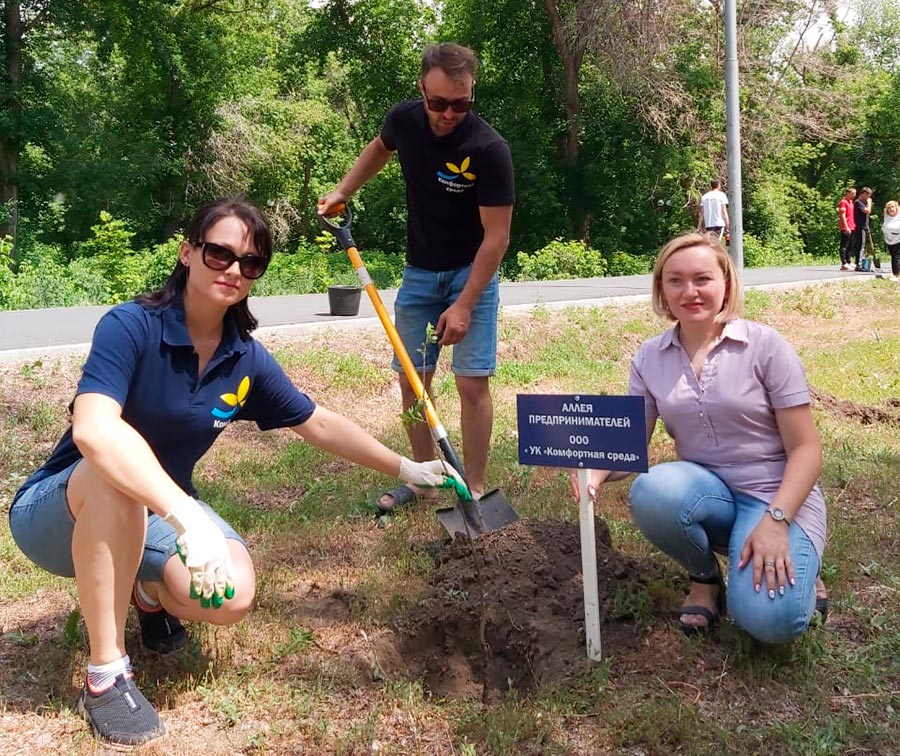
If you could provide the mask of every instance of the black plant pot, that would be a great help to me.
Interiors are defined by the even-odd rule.
[[[359,286],[349,285],[336,285],[328,287],[328,296],[330,311],[330,315],[343,316],[354,316],[358,314],[362,290]]]

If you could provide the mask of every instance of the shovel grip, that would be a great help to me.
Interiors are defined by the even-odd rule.
[[[322,229],[334,235],[345,250],[356,246],[351,234],[352,222],[352,212],[349,203],[343,203],[332,208],[329,215],[322,213],[317,213],[318,223]],[[340,216],[344,216],[344,220],[342,223],[331,219]]]

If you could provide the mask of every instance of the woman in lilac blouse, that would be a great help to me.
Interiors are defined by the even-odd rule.
[[[648,438],[660,417],[674,440],[679,461],[659,464],[635,478],[628,502],[635,523],[651,542],[685,567],[691,579],[690,592],[677,615],[681,630],[690,635],[711,630],[725,609],[725,590],[715,552],[728,554],[728,613],[735,623],[763,643],[786,643],[806,631],[814,611],[828,612],[824,586],[818,578],[826,533],[825,503],[817,484],[821,466],[821,444],[812,416],[809,391],[801,362],[792,347],[771,327],[741,319],[742,288],[728,253],[714,236],[690,232],[674,239],[663,248],[654,267],[652,292],[654,312],[675,322],[675,327],[641,345],[632,362],[628,394],[644,396]],[[598,484],[628,475],[594,470],[588,492],[595,495]]]

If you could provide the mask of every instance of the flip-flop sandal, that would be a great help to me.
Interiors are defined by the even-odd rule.
[[[402,483],[393,489],[382,494],[376,503],[376,507],[379,515],[389,514],[409,506],[418,499],[418,495],[412,488]],[[383,507],[379,502],[386,496],[390,496],[393,501],[392,505],[388,507]]]
[[[690,582],[708,585],[717,585],[719,589],[715,603],[715,612],[704,606],[696,605],[689,605],[683,606],[673,613],[679,628],[686,636],[691,637],[708,633],[713,630],[721,616],[727,611],[726,589],[719,561],[715,559],[716,574],[710,577],[703,577],[689,576]],[[685,623],[679,618],[684,615],[695,615],[704,617],[707,621],[706,625],[699,626]]]
[[[715,613],[707,607],[696,605],[687,605],[672,613],[674,618],[677,620],[678,627],[687,637],[691,637],[708,633],[715,627],[719,619],[719,614]],[[682,622],[680,618],[684,615],[696,615],[704,617],[707,621],[707,625],[694,625]]]
[[[817,597],[815,603],[815,612],[818,612],[821,616],[821,623],[824,624],[827,620],[830,607],[829,597]]]

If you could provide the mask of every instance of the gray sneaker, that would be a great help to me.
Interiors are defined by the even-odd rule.
[[[78,712],[91,726],[96,738],[116,748],[127,749],[147,742],[165,734],[165,729],[155,709],[134,684],[132,678],[123,674],[116,677],[113,686],[96,696],[88,691],[87,686],[83,689],[78,702]]]

